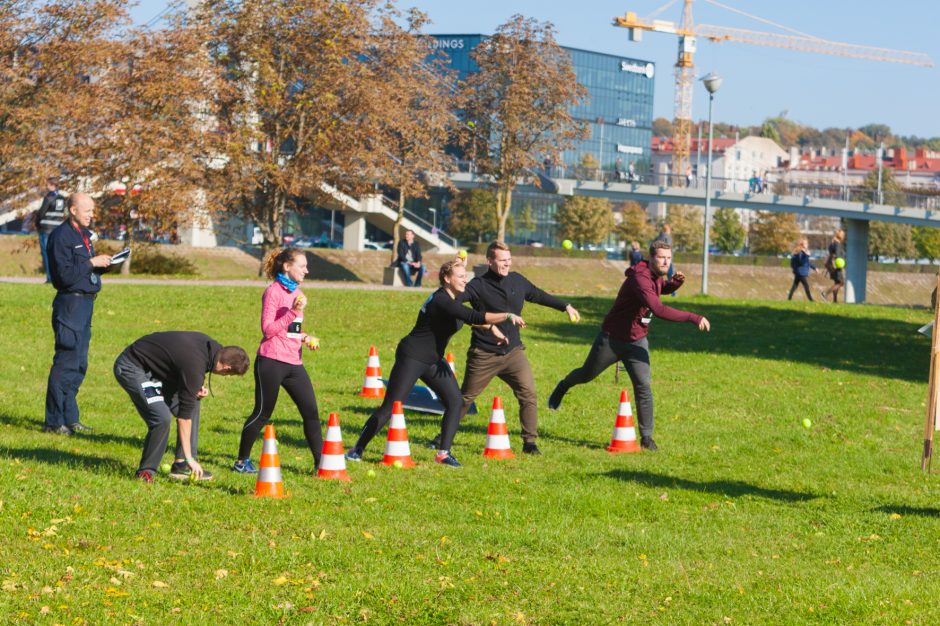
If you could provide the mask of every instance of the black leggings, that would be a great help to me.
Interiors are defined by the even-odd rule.
[[[794,275],[793,283],[788,294],[788,300],[792,299],[793,294],[797,288],[799,284],[802,284],[806,294],[808,300],[813,301],[807,276]]]
[[[286,363],[273,359],[258,355],[254,365],[255,387],[255,405],[251,415],[247,419],[244,425],[240,442],[238,459],[249,459],[252,446],[273,413],[281,386],[285,389],[299,410],[303,421],[304,434],[314,458],[315,465],[319,466],[323,443],[316,397],[308,374],[303,365]]]
[[[404,401],[419,378],[439,396],[445,408],[442,424],[440,449],[449,450],[459,424],[462,404],[462,396],[454,374],[444,359],[432,364],[428,364],[404,355],[397,349],[394,366],[391,371],[383,403],[365,423],[355,447],[362,452],[375,435],[390,421],[394,400]]]

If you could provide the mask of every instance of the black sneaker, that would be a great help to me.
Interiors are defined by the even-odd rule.
[[[427,444],[427,448],[431,449],[440,450],[440,444],[441,438],[439,434],[434,437],[432,441]]]
[[[90,433],[95,430],[91,427],[86,425],[80,422],[76,422],[67,426],[73,434],[78,433]]]
[[[559,382],[551,394],[548,400],[548,408],[551,410],[557,410],[560,406],[567,390],[562,387],[562,382]]]
[[[651,451],[657,451],[658,447],[655,442],[651,436],[642,436],[640,443],[641,448]]]
[[[170,478],[178,480],[183,480],[190,479],[192,474],[192,470],[184,460],[183,462],[174,462],[169,473]],[[199,480],[206,481],[212,480],[214,478],[211,472],[203,469],[203,473]]]
[[[537,456],[542,454],[535,442],[524,442],[522,451],[525,454]]]
[[[64,425],[57,426],[53,426],[45,425],[42,430],[43,432],[60,435],[69,436],[73,434],[72,430],[68,427]]]
[[[462,466],[452,454],[448,451],[449,452],[440,453],[436,455],[435,460],[436,463],[453,467],[458,468]]]
[[[155,472],[151,470],[140,470],[135,473],[135,478],[143,482],[150,483],[154,483],[154,478]]]
[[[358,450],[357,448],[353,447],[348,450],[345,454],[345,459],[349,461],[362,462],[362,451]]]

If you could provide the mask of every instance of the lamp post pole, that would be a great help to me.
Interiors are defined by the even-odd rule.
[[[701,290],[702,294],[708,294],[709,245],[711,201],[712,161],[713,135],[712,115],[714,94],[720,88],[722,80],[718,75],[711,73],[701,79],[709,93],[708,122],[708,139],[707,168],[705,186],[705,204],[702,273]]]

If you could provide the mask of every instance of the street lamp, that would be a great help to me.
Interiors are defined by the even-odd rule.
[[[709,234],[709,229],[711,202],[712,156],[713,131],[712,124],[712,112],[714,95],[721,86],[722,78],[716,74],[712,72],[701,79],[706,89],[709,93],[708,120],[708,142],[707,165],[705,192],[704,234],[701,291],[703,295],[708,293]]]

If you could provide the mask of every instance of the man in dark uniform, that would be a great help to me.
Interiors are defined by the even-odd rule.
[[[65,211],[66,199],[58,192],[58,181],[54,178],[48,178],[47,183],[47,191],[37,212],[34,220],[37,230],[44,270],[46,274],[46,283],[52,282],[47,253],[47,246],[50,233],[56,228],[62,224],[65,219]]]
[[[148,428],[141,460],[136,476],[146,482],[152,482],[167,447],[172,418],[177,417],[177,442],[174,462],[170,470],[170,477],[177,479],[193,478],[203,480],[212,480],[212,474],[202,469],[197,459],[200,401],[209,391],[204,384],[205,375],[214,373],[221,376],[242,375],[248,370],[249,359],[243,348],[236,346],[223,346],[204,333],[187,331],[168,331],[150,334],[135,341],[116,360],[114,366],[115,377],[128,394]]]
[[[44,431],[64,435],[93,430],[79,421],[79,412],[76,397],[87,370],[92,317],[95,298],[101,287],[100,274],[112,263],[109,255],[95,255],[89,228],[95,208],[91,197],[82,193],[74,193],[67,201],[68,219],[50,233],[47,248],[51,280],[58,293],[53,301],[52,324],[55,340],[55,353],[47,384]]]

